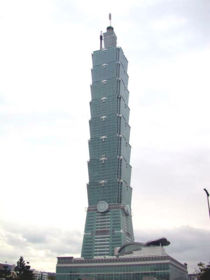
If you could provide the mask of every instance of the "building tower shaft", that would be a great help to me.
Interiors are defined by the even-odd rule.
[[[109,26],[103,36],[105,48],[101,48],[92,54],[92,58],[93,66],[92,71],[91,100],[90,104],[91,118],[89,123],[90,127],[89,153],[90,159],[88,163],[89,181],[87,186],[88,198],[88,206],[82,250],[82,257],[87,258],[92,258],[96,256],[103,256],[114,255],[114,249],[134,240],[131,213],[131,201],[132,189],[130,186],[131,170],[130,161],[130,154],[131,148],[129,142],[130,133],[128,100],[129,94],[127,87],[128,83],[127,66],[128,62],[121,48],[116,46],[117,39],[112,26]]]

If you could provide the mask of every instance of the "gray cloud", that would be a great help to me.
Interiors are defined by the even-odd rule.
[[[147,231],[143,230],[136,231],[136,240],[141,241],[141,240],[146,241],[152,240],[163,237],[166,237],[171,243],[170,247],[166,247],[166,252],[173,257],[183,263],[185,262],[188,263],[189,269],[192,273],[197,266],[197,264],[201,261],[207,264],[210,260],[210,231],[206,230],[187,226],[182,226],[184,227],[180,227],[168,230],[160,229],[155,229]]]
[[[33,263],[36,259],[35,256],[41,253],[43,257],[43,261],[54,263],[56,262],[56,257],[64,255],[80,255],[82,239],[82,236],[80,232],[73,230],[61,230],[57,228],[42,228],[42,229],[35,227],[29,229],[12,224],[8,225],[2,224],[2,230],[4,237],[4,245],[11,249],[0,251],[0,260],[4,259],[11,263],[15,263],[18,257],[21,255],[25,256],[31,263],[33,268]],[[210,259],[210,231],[202,229],[185,226],[183,227],[179,227],[172,229],[151,229],[147,231],[143,229],[135,232],[136,241],[148,241],[163,237],[166,237],[171,243],[170,247],[165,247],[168,254],[183,263],[188,263],[190,271],[194,271],[198,262],[202,261],[207,263]]]
[[[33,231],[24,231],[22,235],[25,240],[29,243],[36,244],[44,244],[42,243],[47,242],[47,238],[46,233],[42,232],[37,232],[37,230]]]
[[[7,260],[7,262],[12,264],[16,262],[19,256],[23,256],[30,262],[32,267],[36,267],[37,257],[38,255],[42,255],[42,259],[43,267],[47,267],[49,262],[50,264],[51,270],[55,270],[55,264],[57,256],[68,255],[78,255],[80,254],[82,238],[81,233],[75,230],[62,230],[58,228],[40,228],[33,226],[32,227],[20,226],[16,224],[9,224],[1,221],[1,232],[0,241],[1,245],[0,256],[0,260]]]
[[[56,253],[64,254],[65,253],[73,254],[78,252],[78,248],[80,247],[81,235],[78,231],[72,230],[73,231],[67,230],[62,230],[58,228],[51,228],[53,227],[46,228],[30,227],[30,228],[23,226],[18,226],[14,224],[8,224],[2,223],[5,239],[8,245],[21,247],[24,245],[29,246],[33,246],[38,249],[46,249],[50,250],[53,254]]]

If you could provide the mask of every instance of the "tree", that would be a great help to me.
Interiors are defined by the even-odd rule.
[[[198,279],[201,280],[209,280],[210,278],[210,264],[206,265],[204,263],[200,262],[198,265],[200,271],[199,271],[198,275]]]
[[[31,270],[30,271],[30,266],[28,261],[27,264],[22,256],[21,256],[17,262],[17,264],[15,268],[15,271],[17,275],[17,279],[20,280],[32,280],[33,278],[33,274]]]

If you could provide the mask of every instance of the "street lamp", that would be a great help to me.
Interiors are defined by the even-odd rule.
[[[209,198],[209,194],[207,190],[207,189],[204,188],[204,190],[207,196],[207,201],[208,207],[209,217],[210,219],[210,209]]]

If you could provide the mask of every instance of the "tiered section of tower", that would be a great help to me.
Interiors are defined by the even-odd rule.
[[[128,100],[129,94],[127,87],[128,83],[127,66],[128,62],[121,48],[116,47],[116,36],[111,25],[103,35],[105,48],[94,52],[92,56],[93,65],[92,72],[92,80],[91,91],[92,99],[90,103],[91,116],[90,125],[90,134],[89,147],[90,161],[88,162],[89,182],[87,186],[88,196],[88,205],[84,237],[82,251],[82,257],[87,258],[91,258],[98,256],[114,255],[114,249],[134,240],[131,213],[131,198],[132,190],[130,186],[131,169],[130,162],[130,152],[131,148],[129,142],[130,133]]]

